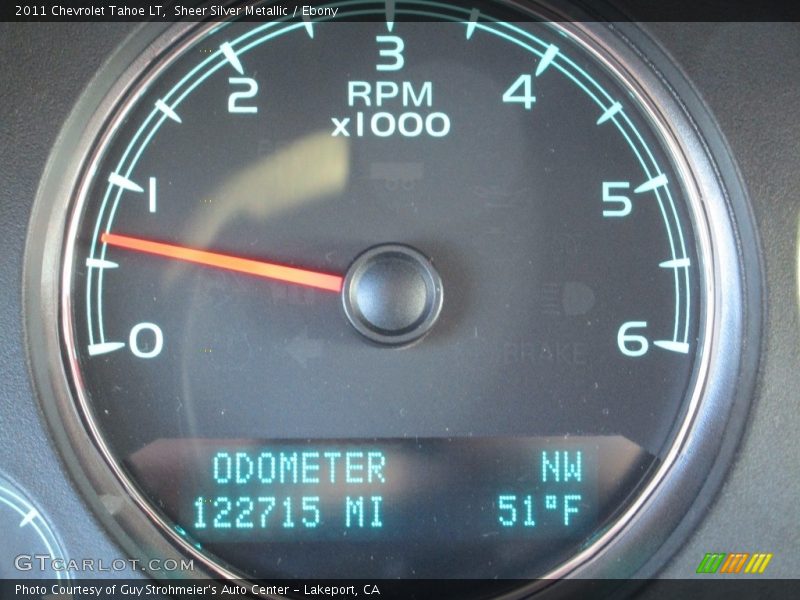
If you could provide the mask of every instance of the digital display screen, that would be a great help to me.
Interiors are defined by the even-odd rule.
[[[340,445],[283,443],[211,446],[201,450],[199,486],[185,490],[180,521],[199,540],[223,540],[336,538],[346,535],[353,538],[426,537],[471,538],[485,534],[558,536],[567,535],[592,521],[596,508],[596,449],[570,443],[545,444],[536,440],[441,440],[427,439]]]
[[[622,437],[542,437],[424,438],[337,440],[163,439],[150,444],[132,456],[128,464],[149,487],[148,492],[165,500],[163,507],[178,532],[200,548],[245,555],[247,550],[268,547],[279,556],[282,549],[323,555],[342,542],[355,543],[369,553],[381,548],[416,547],[420,557],[442,544],[494,551],[502,547],[539,550],[572,546],[594,531],[618,503],[613,494],[620,480],[641,475],[643,466],[652,462],[652,457]]]

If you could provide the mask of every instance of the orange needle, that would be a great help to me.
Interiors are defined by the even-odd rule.
[[[110,233],[103,233],[100,238],[101,242],[109,245],[168,258],[244,273],[261,277],[315,288],[338,293],[341,291],[344,277],[341,276],[281,265],[264,261],[254,260],[164,243]]]

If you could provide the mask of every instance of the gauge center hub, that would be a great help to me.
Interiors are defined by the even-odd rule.
[[[343,284],[342,296],[345,313],[352,326],[365,337],[380,344],[394,346],[408,343],[418,339],[427,333],[437,320],[441,310],[443,295],[441,278],[429,259],[420,252],[409,246],[398,244],[386,244],[371,248],[357,257],[349,268]]]

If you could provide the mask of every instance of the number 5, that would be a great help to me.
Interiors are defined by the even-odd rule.
[[[603,217],[623,217],[629,215],[632,209],[632,202],[628,197],[620,195],[610,195],[614,189],[629,189],[630,185],[629,182],[603,182],[603,202],[620,204],[621,206],[616,209],[603,209]]]

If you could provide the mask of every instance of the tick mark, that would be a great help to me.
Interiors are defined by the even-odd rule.
[[[538,76],[545,71],[559,53],[559,48],[552,44],[547,48],[539,63],[535,72],[535,76],[539,77]]]
[[[302,17],[307,33],[312,40],[314,37],[314,33],[313,24],[311,20],[309,15],[304,14]]]
[[[220,45],[220,49],[228,61],[239,74],[244,74],[244,70],[242,65],[238,58],[237,54],[233,49],[229,42],[225,41]]]
[[[19,524],[19,527],[23,527],[27,525],[33,521],[33,520],[39,516],[38,512],[35,508],[31,508],[29,512],[27,513]]]
[[[653,341],[654,345],[666,350],[678,353],[688,354],[690,348],[688,343],[672,341]]]
[[[654,190],[660,187],[667,185],[668,181],[666,174],[661,174],[642,184],[633,191],[638,194]]]
[[[395,0],[386,0],[385,4],[386,22],[388,31],[391,32],[393,31],[395,16]]]
[[[107,268],[109,269],[118,268],[119,265],[116,263],[108,260],[93,258],[86,258],[86,266],[92,268]]]
[[[606,111],[601,115],[596,124],[600,125],[610,119],[615,115],[622,110],[622,106],[620,102],[617,101],[610,105]]]
[[[677,258],[671,260],[665,261],[659,264],[659,267],[664,268],[683,268],[688,267],[692,264],[689,258]]]
[[[88,346],[88,352],[90,356],[95,356],[109,353],[121,349],[126,345],[124,343],[116,342],[107,342],[105,343],[100,343],[92,344]]]
[[[467,23],[466,38],[470,40],[476,28],[480,13],[479,9],[475,8],[471,10],[469,22]]]
[[[131,191],[140,193],[144,191],[143,188],[129,179],[120,175],[117,173],[111,173],[108,179],[108,182],[113,185],[116,185],[124,189]]]
[[[183,122],[176,112],[161,99],[158,99],[155,103],[156,108],[162,112],[169,118],[178,123]]]

